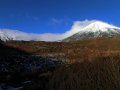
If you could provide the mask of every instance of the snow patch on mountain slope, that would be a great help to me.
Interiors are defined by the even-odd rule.
[[[0,31],[0,39],[4,41],[9,40],[23,40],[28,41],[32,40],[37,41],[54,41],[58,40],[60,35],[58,34],[52,34],[48,33],[44,34],[41,34],[27,33],[16,30],[3,29],[1,30]]]

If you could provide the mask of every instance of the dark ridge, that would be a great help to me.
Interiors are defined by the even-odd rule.
[[[0,41],[0,89],[2,86],[3,90],[9,90],[9,86],[11,86],[15,88],[22,87],[22,88],[27,87],[25,88],[29,87],[36,82],[42,83],[40,84],[42,85],[38,88],[41,90],[45,90],[45,86],[49,79],[52,73],[55,69],[60,67],[63,64],[61,59],[54,57],[48,57],[36,56],[30,53],[24,51],[17,48],[11,47],[12,46],[7,46],[5,42]],[[27,90],[26,88],[25,90]]]
[[[9,56],[20,55],[30,55],[30,53],[28,53],[22,50],[19,50],[19,49],[8,46],[2,41],[0,39],[0,57],[7,56],[5,57]]]

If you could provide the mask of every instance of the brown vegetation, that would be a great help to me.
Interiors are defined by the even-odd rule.
[[[48,85],[47,90],[120,90],[120,56],[117,56],[113,57],[102,57],[95,60],[91,62],[89,61],[84,61],[81,63],[75,63],[67,67],[63,67],[56,71],[53,76]]]
[[[66,62],[66,64],[60,68],[55,69],[55,71],[54,72],[40,73],[37,74],[39,78],[37,78],[37,82],[36,80],[32,85],[25,87],[25,90],[43,90],[47,89],[45,90],[120,90],[120,37],[115,37],[111,38],[99,38],[88,40],[83,40],[72,42],[40,42],[32,41],[28,42],[24,41],[20,42],[21,41],[10,41],[5,43],[6,45],[26,52],[36,56],[40,56],[63,57]]]
[[[87,59],[91,61],[92,60],[97,57],[106,56],[114,55],[119,54],[120,54],[120,37],[116,37],[112,38],[100,38],[88,40],[83,40],[72,42],[43,42],[29,41],[31,42],[24,41],[20,42],[18,41],[14,41],[6,42],[7,45],[12,47],[17,48],[26,52],[28,52],[34,55],[43,56],[54,56],[63,57],[67,60],[66,61],[71,63],[72,61],[72,63],[78,61],[76,62],[80,62],[83,61]]]

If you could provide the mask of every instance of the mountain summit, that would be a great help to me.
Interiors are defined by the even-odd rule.
[[[85,24],[82,28],[80,25],[80,28],[78,23],[78,29],[77,27],[78,31],[77,29],[78,32],[70,36],[63,40],[64,41],[74,41],[82,39],[88,39],[98,37],[111,37],[115,36],[120,35],[120,28],[113,25],[111,25],[107,23],[100,21],[94,21],[90,23],[86,25]]]

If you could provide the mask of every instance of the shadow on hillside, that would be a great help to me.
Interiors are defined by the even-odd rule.
[[[11,47],[10,47],[6,45],[2,42],[0,42],[0,56],[7,56],[20,55],[29,55],[31,54],[24,51]]]
[[[20,50],[16,48],[10,47],[6,45],[2,42],[0,42],[0,89],[3,88],[3,90],[7,90],[9,87],[10,86],[14,87],[18,87],[22,86],[22,88],[27,87],[28,87],[36,82],[42,83],[40,84],[42,85],[38,88],[44,90],[45,86],[48,81],[51,74],[55,69],[59,67],[63,64],[61,59],[60,59],[53,57],[45,57],[35,56],[30,53]]]

